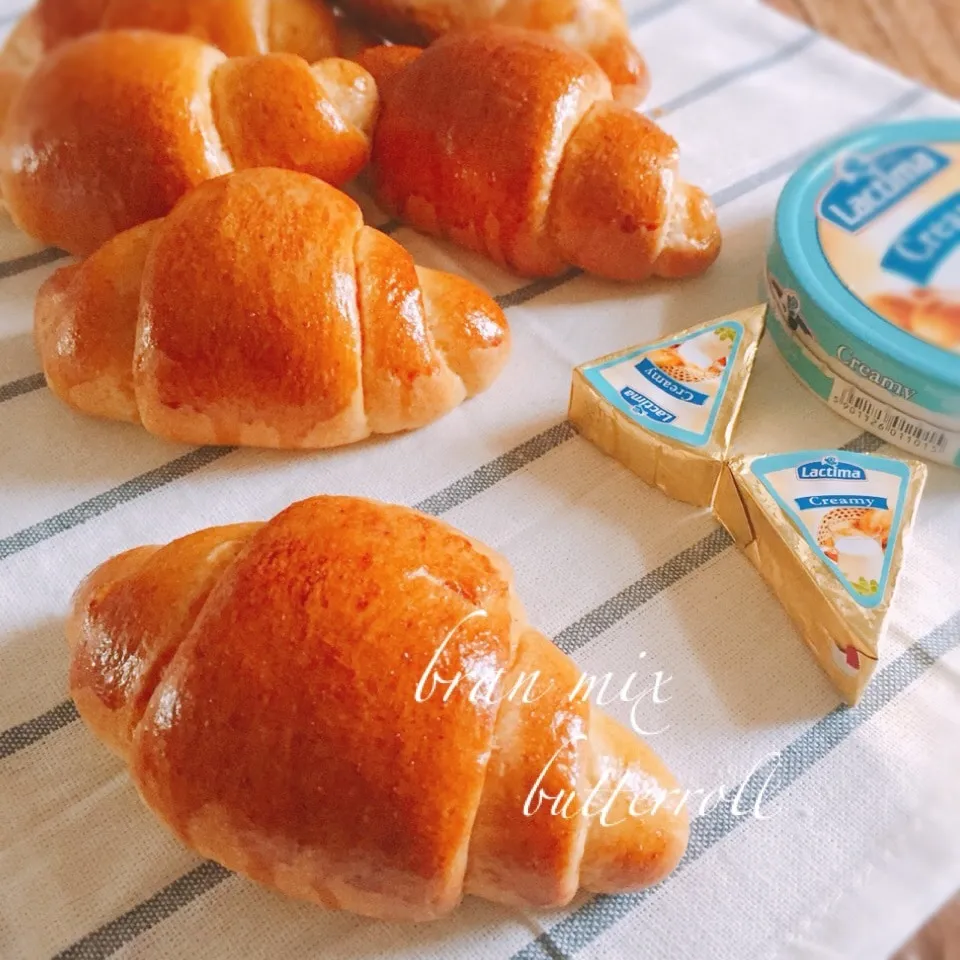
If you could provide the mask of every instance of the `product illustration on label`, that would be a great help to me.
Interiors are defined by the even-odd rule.
[[[886,589],[890,558],[888,547],[897,538],[909,471],[904,463],[890,459],[829,452],[817,459],[798,461],[796,455],[779,455],[757,459],[751,469],[816,553],[860,605],[871,608],[881,602]]]
[[[728,460],[719,482],[714,504],[715,515],[773,591],[797,627],[806,644],[846,702],[855,705],[876,670],[907,543],[927,473],[922,463],[833,449],[798,451],[781,454],[739,455]]]
[[[577,366],[573,371],[568,416],[581,435],[643,480],[674,499],[700,507],[711,506],[723,463],[726,459],[764,329],[766,307],[763,303],[711,320],[647,344],[631,346]]]
[[[743,334],[742,324],[732,320],[726,320],[675,340],[669,340],[644,347],[629,355],[585,370],[585,376],[609,401],[651,429],[694,446],[703,445],[710,437],[718,405],[723,395]]]

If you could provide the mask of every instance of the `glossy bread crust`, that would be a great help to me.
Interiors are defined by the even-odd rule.
[[[648,264],[651,272],[660,251],[662,228],[669,214],[669,200],[680,154],[675,140],[650,120],[608,100],[592,106],[568,144],[558,172],[550,214],[550,233],[568,260],[595,272],[629,273],[636,264]],[[618,243],[611,244],[609,238],[610,225],[618,232]]]
[[[493,300],[472,283],[439,271],[418,271],[408,253],[387,237],[363,225],[360,209],[349,197],[315,178],[285,170],[261,168],[207,181],[182,200],[169,216],[119,235],[85,262],[59,269],[39,290],[35,316],[36,341],[49,385],[62,399],[86,413],[142,422],[149,431],[179,442],[297,448],[330,447],[425,425],[492,384],[509,356],[510,340],[506,319]]]
[[[562,271],[565,262],[546,231],[548,205],[564,146],[594,101],[611,97],[609,81],[591,59],[547,35],[492,27],[483,31],[445,36],[383,84],[383,106],[375,134],[372,172],[379,201],[421,230],[441,235],[528,275],[550,275]],[[360,59],[377,77],[379,59],[398,55],[373,49]]]
[[[0,185],[11,216],[29,235],[78,255],[87,255],[121,231],[168,214],[177,200],[198,183],[237,168],[269,164],[302,170],[338,184],[352,178],[365,165],[378,94],[370,76],[353,64],[338,69],[339,60],[325,61],[313,68],[289,53],[228,60],[218,49],[191,37],[140,31],[95,32],[57,47],[27,79],[12,102],[0,145]]]
[[[133,734],[159,681],[206,600],[208,594],[258,524],[240,524],[229,527],[207,528],[162,547],[141,547],[120,554],[98,568],[81,586],[85,611],[83,619],[68,622],[67,638],[73,655],[70,677],[71,689],[88,724],[121,757],[129,759]]]
[[[518,689],[521,694],[505,699],[500,708],[484,788],[472,834],[466,886],[468,893],[514,906],[547,908],[569,902],[580,887],[580,870],[589,828],[588,818],[576,814],[576,797],[582,802],[592,785],[593,761],[587,737],[590,726],[590,706],[580,697],[571,697],[580,675],[574,663],[535,630],[523,630],[511,671],[502,684],[503,694]],[[560,797],[560,804],[527,798],[536,781],[546,797]],[[571,793],[575,795],[567,816],[561,815],[563,803]],[[547,678],[539,683],[528,683],[528,677]]]
[[[374,137],[371,174],[380,203],[422,231],[453,240],[524,276],[554,276],[573,266],[613,279],[637,281],[652,275],[685,276],[705,271],[719,255],[720,236],[710,199],[677,175],[678,150],[675,141],[651,121],[613,99],[610,82],[589,57],[550,35],[514,28],[491,26],[446,34],[423,53],[411,48],[375,48],[360,58],[378,82],[382,103]]]
[[[218,68],[212,80],[213,108],[221,140],[235,170],[271,166],[308,173],[328,183],[342,184],[351,180],[366,166],[370,146],[367,131],[372,128],[378,94],[371,76],[350,61],[332,60],[312,66],[296,55],[276,53],[258,56],[231,59]],[[354,110],[353,98],[358,101],[356,117],[345,117],[345,109]]]
[[[62,44],[98,30],[145,29],[192,36],[215,46],[230,57],[275,52],[293,53],[311,62],[345,53],[356,44],[343,29],[331,10],[318,0],[40,0],[18,21],[0,48],[0,127],[20,87],[45,55]]]
[[[71,264],[56,271],[42,287],[35,304],[34,334],[37,352],[41,358],[48,386],[61,400],[86,413],[134,422],[140,420],[134,390],[132,359],[136,340],[136,320],[140,304],[142,273],[146,257],[160,221],[151,221],[116,236],[84,263]]]
[[[719,256],[721,239],[712,202],[701,189],[681,180],[678,174],[679,152],[676,141],[651,120],[616,102],[597,102],[591,108],[568,143],[555,184],[549,218],[549,232],[567,260],[585,270],[616,279],[637,281],[652,275],[668,278],[679,278],[701,274]]]
[[[276,52],[292,53],[311,61],[339,55],[335,17],[324,4],[310,0],[109,0],[99,26],[103,29],[147,29],[195,36],[219,48],[230,57]]]
[[[619,0],[342,0],[342,5],[354,15],[363,19],[393,41],[409,44],[425,45],[452,30],[495,24],[514,26],[550,33],[589,53],[607,74],[613,86],[623,87],[625,98],[635,102],[643,98],[650,86],[645,62],[630,40],[626,21]]]
[[[313,0],[39,0],[22,20],[38,40],[39,53],[48,52],[65,42],[98,30],[141,29],[192,36],[217,47],[229,56],[243,56],[273,51],[295,53],[310,60],[338,55],[336,19],[326,6]]]
[[[557,907],[570,901],[580,882],[593,890],[634,890],[663,878],[678,862],[687,841],[686,819],[667,808],[606,828],[578,816],[553,816],[546,801],[524,816],[524,801],[543,769],[542,786],[582,803],[602,775],[622,770],[618,814],[634,799],[673,789],[673,780],[657,758],[628,732],[570,694],[579,675],[572,662],[526,623],[507,563],[493,551],[435,519],[404,508],[344,497],[318,497],[292,506],[267,523],[206,530],[164,546],[129,551],[99,567],[78,589],[67,631],[72,653],[71,692],[86,723],[125,759],[142,798],[181,839],[200,853],[289,895],[386,919],[427,920],[449,913],[465,892],[520,906]],[[513,684],[538,670],[535,702],[505,695]]]
[[[212,73],[226,58],[218,51],[191,38],[141,33],[93,34],[63,46],[46,58],[21,90],[8,117],[0,150],[0,182],[5,202],[18,225],[29,234],[74,253],[88,254],[116,233],[166,214],[180,197],[199,182],[229,170],[229,163],[211,129],[209,84]]]
[[[354,241],[363,219],[355,202],[337,190],[314,190],[312,180],[281,174],[229,178],[204,185],[187,197],[165,221],[148,256],[143,276],[141,312],[134,367],[141,418],[148,430],[195,443],[257,443],[256,430],[305,440],[319,423],[340,443],[361,429],[364,420],[360,368],[360,333],[355,281]],[[264,230],[282,208],[282,227]]]
[[[380,434],[425,425],[434,409],[456,407],[469,393],[463,378],[450,367],[449,360],[456,346],[437,338],[437,327],[447,314],[465,314],[464,305],[476,296],[476,288],[465,281],[461,290],[453,276],[444,274],[440,283],[461,295],[457,303],[433,305],[429,315],[425,305],[423,287],[411,255],[395,241],[379,231],[365,226],[356,239],[357,277],[361,323],[363,391],[370,430]],[[466,350],[476,349],[477,359],[465,365],[465,372],[481,364],[479,353],[486,349],[499,353],[491,339],[479,345],[467,344]],[[471,383],[471,393],[484,389],[482,384]],[[457,345],[466,338],[461,335],[453,341]]]
[[[446,636],[455,635],[443,658],[444,674],[504,669],[513,657],[509,586],[492,562],[462,536],[410,511],[355,501],[295,505],[260,531],[215,589],[149,707],[147,720],[137,730],[134,775],[147,802],[166,816],[180,836],[209,855],[223,856],[223,841],[231,842],[229,866],[331,905],[355,905],[377,914],[427,919],[450,910],[459,899],[470,831],[483,780],[496,712],[493,706],[461,697],[414,702],[415,683]],[[175,698],[178,723],[167,727],[160,704]],[[256,835],[245,843],[246,824],[256,824]]]

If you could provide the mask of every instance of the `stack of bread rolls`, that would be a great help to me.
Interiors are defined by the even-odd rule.
[[[616,0],[343,0],[344,14],[313,0],[39,0],[0,51],[0,191],[11,218],[29,235],[83,259],[55,271],[37,295],[35,339],[49,387],[63,401],[86,414],[130,421],[174,442],[324,449],[424,426],[491,385],[506,364],[512,337],[496,300],[466,279],[417,266],[401,244],[363,221],[359,206],[338,188],[357,178],[398,221],[484,255],[520,277],[550,277],[576,268],[622,282],[699,275],[715,261],[721,243],[711,200],[678,176],[678,144],[636,108],[648,77]],[[526,623],[506,561],[470,538],[411,510],[347,498],[318,498],[295,505],[268,523],[207,530],[163,547],[143,547],[105,562],[78,591],[69,625],[72,692],[83,718],[127,763],[144,800],[192,848],[287,894],[384,918],[431,919],[452,910],[464,892],[523,907],[567,904],[579,887],[606,892],[641,889],[673,870],[686,845],[686,819],[663,802],[676,784],[658,759],[629,732],[584,702],[561,696],[577,679],[572,663]],[[466,683],[451,696],[413,704],[413,687],[433,661],[467,678],[541,670],[555,690],[538,703],[477,701]],[[605,804],[618,824],[521,809],[535,781],[546,791]]]

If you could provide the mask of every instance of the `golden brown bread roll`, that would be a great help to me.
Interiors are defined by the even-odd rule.
[[[332,58],[311,65],[296,55],[279,53],[229,59],[215,48],[191,37],[136,31],[97,32],[60,46],[31,74],[13,101],[0,145],[0,185],[11,216],[27,233],[77,255],[89,254],[120,231],[167,214],[178,199],[197,183],[237,168],[259,165],[281,166],[306,172],[339,186],[357,174],[369,156],[369,135],[379,99],[371,76],[353,62]]]
[[[636,102],[644,97],[650,84],[645,62],[630,40],[627,24],[619,0],[339,0],[342,6],[394,41],[411,44],[423,45],[452,30],[494,23],[549,32],[568,43],[587,51],[599,64],[624,99]]]
[[[580,676],[573,662],[527,623],[505,559],[436,519],[402,507],[345,497],[318,497],[295,504],[268,522],[208,529],[161,547],[142,547],[112,558],[81,584],[66,628],[72,654],[70,689],[85,723],[124,759],[143,800],[180,839],[202,855],[291,896],[386,919],[431,920],[451,911],[464,892],[522,907],[555,907],[569,902],[579,886],[603,892],[634,890],[658,882],[675,867],[687,842],[687,818],[667,796],[676,784],[659,759],[633,734],[575,694]]]
[[[360,209],[350,198],[314,178],[290,171],[260,168],[209,181],[184,198],[169,216],[119,235],[84,262],[59,269],[41,288],[36,304],[35,335],[48,385],[64,401],[89,414],[140,422],[151,432],[181,442],[295,448],[327,447],[423,426],[489,385],[499,373],[509,354],[510,334],[502,311],[484,292],[460,277],[416,267],[410,255],[390,238],[363,224]]]
[[[44,55],[64,42],[101,29],[147,29],[194,36],[219,48],[229,56],[245,56],[270,52],[294,53],[312,62],[344,53],[336,17],[320,0],[39,0],[15,27],[0,51],[0,123],[6,115],[6,106],[27,75],[35,68]]]
[[[649,276],[680,277],[702,273],[719,255],[720,239],[713,206],[703,191],[678,179],[676,142],[653,122],[611,99],[610,82],[588,56],[547,35],[502,26],[445,35],[425,51],[400,47],[370,48],[359,59],[377,80],[382,102],[372,150],[372,177],[379,202],[417,228],[476,250],[523,276],[554,275],[573,265],[612,279],[640,280]]]

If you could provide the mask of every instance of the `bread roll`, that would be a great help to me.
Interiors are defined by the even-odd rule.
[[[416,267],[410,255],[390,238],[363,224],[360,209],[350,198],[315,178],[284,170],[260,168],[209,181],[187,196],[166,219],[148,223],[118,236],[84,262],[59,269],[42,287],[36,304],[36,340],[49,386],[64,401],[89,414],[143,423],[153,433],[180,442],[294,448],[330,447],[425,425],[492,384],[509,355],[510,337],[504,314],[484,292],[460,277]]]
[[[719,255],[720,239],[714,208],[704,192],[678,178],[678,144],[654,123],[613,100],[609,80],[589,57],[549,35],[503,26],[447,34],[425,51],[399,47],[370,48],[359,60],[378,80],[382,104],[374,135],[371,172],[376,195],[381,205],[420,230],[452,240],[524,276],[552,276],[575,266],[611,279],[638,281],[651,276],[684,277],[703,273]]]
[[[227,56],[243,56],[273,52],[293,53],[312,61],[343,54],[351,44],[348,30],[343,38],[335,15],[319,0],[40,0],[16,25],[0,50],[0,127],[14,95],[45,54],[61,44],[97,30],[133,28],[192,35],[221,49]]]
[[[409,44],[425,45],[451,30],[498,24],[545,31],[589,53],[599,64],[617,90],[620,98],[634,104],[644,97],[649,87],[649,79],[645,62],[630,39],[628,28],[619,0],[341,0],[342,6],[393,40]]]
[[[98,32],[60,45],[29,77],[13,101],[0,144],[0,189],[14,221],[33,237],[78,255],[89,255],[117,233],[169,213],[176,201],[201,181],[253,164],[279,166],[306,172],[339,186],[355,176],[369,159],[369,136],[378,104],[375,82],[353,62],[333,58],[311,65],[296,55],[279,53],[228,59],[220,50],[191,37],[137,31]]]
[[[579,887],[603,894],[641,889],[664,879],[683,855],[689,830],[669,772],[645,743],[576,694],[580,674],[572,662],[526,621],[507,562],[488,548],[435,519],[403,507],[344,497],[320,497],[295,504],[268,522],[208,529],[161,547],[141,547],[107,561],[80,586],[67,627],[72,656],[70,689],[84,722],[123,758],[144,801],[181,840],[199,853],[287,895],[388,920],[433,920],[451,911],[465,892],[521,908],[556,908],[569,902]]]

